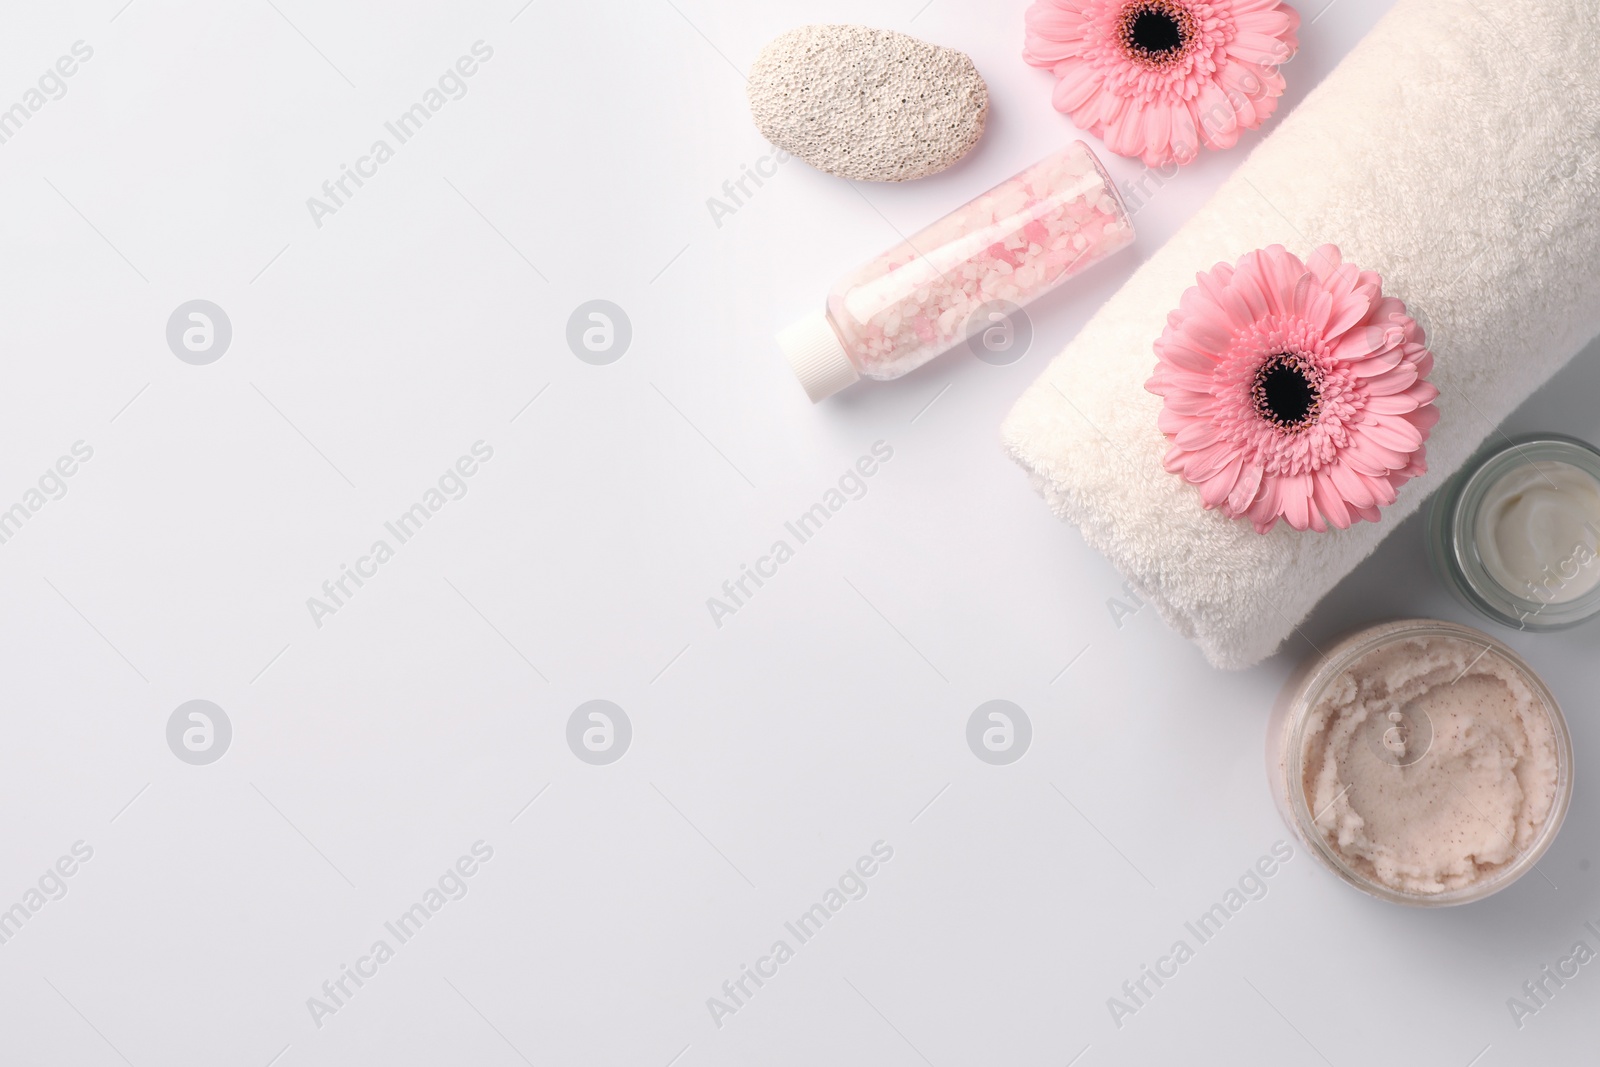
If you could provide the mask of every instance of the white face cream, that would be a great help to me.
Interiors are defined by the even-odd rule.
[[[1430,559],[1437,575],[1459,600],[1496,622],[1526,632],[1559,630],[1600,616],[1600,449],[1575,438],[1545,432],[1507,440],[1471,461],[1437,493],[1432,509],[1429,530]]]
[[[1570,602],[1600,586],[1600,558],[1596,558],[1600,537],[1600,480],[1569,462],[1544,460],[1509,469],[1489,486],[1479,506],[1474,530],[1478,554],[1488,575],[1508,591],[1521,597],[1553,604]]]

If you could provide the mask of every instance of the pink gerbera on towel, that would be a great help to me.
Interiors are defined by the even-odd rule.
[[[1298,14],[1279,0],[1036,0],[1026,14],[1025,61],[1056,74],[1053,105],[1120,155],[1141,157],[1149,167],[1193,161],[1201,143],[1212,148],[1232,147],[1242,130],[1255,129],[1272,114],[1286,83],[1276,68],[1294,55]]]
[[[1198,487],[1205,507],[1248,520],[1263,534],[1282,517],[1296,530],[1346,528],[1359,519],[1375,522],[1403,483],[1426,471],[1424,443],[1438,418],[1436,388],[1425,380],[1434,362],[1422,330],[1399,299],[1382,295],[1379,275],[1342,262],[1336,246],[1321,246],[1307,264],[1278,244],[1246,255],[1233,267],[1219,263],[1184,294],[1155,347],[1159,365],[1145,387],[1165,399],[1158,426],[1172,441],[1163,466]]]

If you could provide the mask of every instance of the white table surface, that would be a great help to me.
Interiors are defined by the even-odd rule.
[[[1568,823],[1536,874],[1483,904],[1425,914],[1362,898],[1298,854],[1119,1029],[1106,1005],[1281,839],[1260,756],[1267,707],[1305,642],[1247,673],[1218,673],[1148,610],[1117,620],[1120,577],[1049,513],[997,446],[997,426],[1014,398],[1102,301],[1198,207],[1262,134],[1185,169],[1137,213],[1138,248],[1033,309],[1033,350],[1006,368],[955,355],[908,378],[811,407],[777,355],[771,333],[819,303],[834,276],[1076,135],[1049,104],[1050,78],[1020,61],[1023,0],[749,4],[712,0],[354,5],[101,0],[7,8],[0,34],[1,108],[82,39],[94,54],[0,149],[6,386],[0,394],[0,509],[82,440],[94,454],[0,549],[5,743],[0,749],[0,910],[20,902],[76,843],[93,855],[0,946],[0,1063],[78,1065],[667,1064],[1572,1064],[1591,1058],[1600,969],[1587,967],[1519,1030],[1505,1002],[1600,923],[1595,870],[1596,626],[1538,638],[1509,635],[1568,705],[1581,775]],[[719,226],[706,201],[770,150],[747,119],[740,71],[778,31],[822,20],[889,26],[970,52],[992,90],[991,129],[969,159],[937,178],[858,190],[792,161]],[[1377,617],[1415,613],[1471,621],[1430,576],[1415,519],[1332,594],[1303,629],[1313,642]],[[719,628],[705,605],[879,440],[894,453],[854,499]],[[306,205],[480,39],[493,58],[319,228]],[[494,450],[466,486],[318,627],[306,605],[479,440]],[[1285,108],[1297,103],[1388,7],[1384,0],[1337,0],[1304,28]],[[1511,425],[1600,437],[1594,349],[1516,415]],[[201,367],[175,359],[164,333],[174,308],[198,297],[224,308],[234,335],[222,358]],[[967,719],[993,698],[1025,708],[1033,738],[1022,760],[992,767],[968,750]],[[580,362],[564,340],[574,308],[612,300],[631,320],[631,346],[609,366]],[[573,710],[601,698],[626,710],[632,744],[609,766],[583,763],[565,741]],[[234,732],[222,759],[196,767],[168,749],[168,718],[194,698],[221,706]],[[404,944],[385,929],[480,840],[493,856]],[[805,944],[785,929],[879,841],[894,854]],[[714,1020],[706,1002],[783,938],[796,951],[730,1015]],[[307,1000],[383,938],[395,952],[332,1013],[314,1019]],[[1139,164],[1105,156],[1124,180]]]

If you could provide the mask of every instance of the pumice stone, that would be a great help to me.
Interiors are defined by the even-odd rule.
[[[966,154],[982,136],[988,111],[988,88],[969,56],[956,50],[934,45],[897,32],[852,25],[808,25],[786,32],[765,46],[750,69],[747,90],[754,122],[771,143],[827,173],[854,180],[901,181],[928,176],[948,168]]]

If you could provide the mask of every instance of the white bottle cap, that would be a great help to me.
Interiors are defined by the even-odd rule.
[[[790,325],[778,335],[777,342],[812,402],[816,403],[859,380],[860,375],[825,315],[819,314]]]

